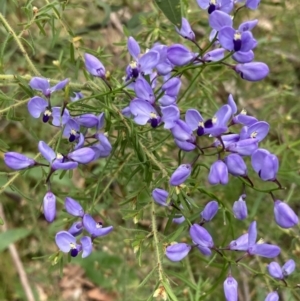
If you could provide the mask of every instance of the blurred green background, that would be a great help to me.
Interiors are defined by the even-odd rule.
[[[112,234],[99,240],[92,255],[84,260],[79,257],[69,263],[66,256],[64,268],[51,257],[57,250],[53,239],[56,232],[67,227],[67,214],[59,210],[56,221],[48,226],[40,209],[46,189],[42,169],[33,169],[22,173],[10,186],[6,183],[15,175],[0,161],[1,204],[10,233],[0,233],[0,300],[27,300],[7,243],[14,242],[36,300],[96,300],[103,301],[150,300],[157,283],[156,258],[151,234],[150,199],[146,171],[136,154],[137,150],[127,139],[125,126],[116,124],[116,117],[111,113],[111,122],[107,120],[106,130],[115,149],[110,159],[98,161],[62,178],[58,174],[53,181],[53,191],[58,197],[59,209],[63,207],[63,198],[69,195],[87,204],[92,199],[97,201],[92,215],[116,227]],[[258,11],[241,10],[234,23],[257,18],[259,22],[253,33],[258,42],[254,60],[267,63],[271,72],[265,80],[255,83],[245,82],[224,67],[216,67],[204,72],[185,94],[185,89],[196,73],[188,70],[183,78],[180,106],[183,112],[190,107],[196,107],[207,116],[213,113],[220,104],[226,103],[228,94],[232,93],[240,109],[245,108],[249,114],[270,123],[270,133],[261,145],[277,155],[280,160],[279,180],[286,189],[274,192],[278,199],[286,200],[299,215],[300,111],[299,93],[300,81],[300,8],[297,1],[262,1]],[[111,75],[111,84],[121,82],[130,57],[126,51],[126,36],[133,35],[144,49],[151,47],[155,42],[189,44],[176,34],[174,27],[151,1],[81,1],[34,1],[0,0],[0,11],[17,34],[36,67],[44,77],[60,80],[67,77],[76,82],[83,83],[87,80],[81,55],[88,49],[92,53],[97,53]],[[0,106],[1,160],[5,151],[16,151],[35,157],[39,140],[50,141],[58,130],[42,124],[28,115],[26,104],[18,103],[28,98],[27,80],[19,78],[13,83],[4,81],[0,76]],[[257,220],[260,238],[283,247],[279,260],[281,264],[290,258],[295,259],[298,268],[300,254],[299,229],[283,230],[276,225],[273,219],[273,206],[269,195],[247,189],[248,218],[244,221],[231,220],[231,227],[224,210],[207,226],[217,245],[225,245],[245,231],[252,220]],[[179,300],[224,300],[222,284],[227,273],[220,258],[205,258],[196,251],[181,263],[172,263],[162,256],[164,269]],[[248,258],[239,265],[232,267],[232,273],[239,283],[239,301],[263,300],[268,292],[277,288],[279,284],[264,276],[268,259]],[[33,75],[11,34],[1,24],[0,29],[0,74],[12,74],[18,76]],[[209,31],[206,12],[199,9],[194,0],[182,0],[182,12],[190,21],[200,44],[206,46]],[[215,194],[229,209],[242,191],[241,181],[232,178],[226,187],[209,187],[206,182],[207,170],[201,169],[195,183]],[[175,230],[181,229],[173,240],[187,241],[187,225],[175,226],[168,223],[170,212],[158,207],[157,216],[160,242],[169,243]],[[178,153],[170,139],[156,150],[166,168],[175,167]],[[191,187],[190,196],[195,205],[187,213],[193,220],[211,198]],[[144,146],[150,149],[167,134],[160,128],[155,135],[141,130],[137,133]],[[296,289],[280,290],[280,301],[300,300],[300,295]],[[90,103],[99,112],[107,108],[103,104],[108,99],[94,99]],[[251,176],[260,189],[272,188],[275,184],[262,182],[251,172]],[[300,274],[298,269],[288,280],[290,287],[296,287]],[[118,108],[126,107],[123,97],[117,95],[114,101]],[[63,93],[57,93],[53,98],[53,103],[59,105],[64,98]],[[187,161],[192,157],[189,153],[182,160]],[[15,104],[19,104],[9,110],[5,109]],[[84,95],[91,95],[87,88]]]

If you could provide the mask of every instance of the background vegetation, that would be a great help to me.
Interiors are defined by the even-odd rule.
[[[151,200],[149,193],[164,176],[159,175],[154,184],[149,175],[158,173],[161,164],[170,173],[178,164],[178,153],[171,138],[161,129],[154,132],[137,126],[131,121],[122,122],[109,103],[113,101],[114,108],[124,108],[129,100],[121,93],[113,98],[104,96],[92,99],[88,104],[94,107],[93,112],[106,112],[106,130],[114,147],[111,157],[99,160],[61,178],[57,174],[53,187],[59,201],[58,208],[62,210],[64,197],[69,195],[79,200],[93,203],[93,216],[116,228],[112,234],[100,240],[91,256],[83,260],[79,257],[64,265],[57,264],[51,255],[58,250],[53,239],[55,233],[67,226],[67,214],[59,209],[57,220],[49,225],[40,210],[46,189],[42,169],[32,169],[20,175],[9,170],[0,160],[1,218],[6,220],[5,228],[16,230],[5,235],[4,226],[0,235],[0,300],[27,300],[8,246],[10,241],[14,242],[36,300],[151,300],[157,285],[157,261],[152,233]],[[126,48],[127,36],[133,35],[145,49],[158,41],[169,45],[178,42],[188,44],[174,32],[174,27],[151,1],[96,1],[0,0],[0,11],[18,36],[38,72],[45,77],[58,80],[69,78],[78,85],[71,86],[72,91],[82,90],[85,96],[90,95],[90,85],[84,83],[92,80],[85,71],[82,56],[87,51],[98,55],[111,74],[110,81],[114,87],[121,81],[130,58]],[[226,103],[228,94],[232,93],[240,108],[246,108],[249,114],[270,123],[271,131],[261,145],[276,154],[280,160],[279,178],[286,190],[275,192],[278,198],[286,201],[299,214],[300,112],[299,92],[300,82],[300,8],[296,0],[286,1],[262,1],[258,11],[241,10],[238,17],[241,21],[258,18],[260,22],[253,32],[258,41],[255,60],[267,63],[271,71],[266,79],[257,83],[243,81],[225,68],[215,67],[202,74],[193,82],[195,72],[189,71],[184,74],[180,98],[182,112],[191,107],[199,109],[207,116],[213,113],[220,104]],[[51,141],[58,129],[43,125],[28,114],[26,103],[30,97],[29,80],[34,74],[12,35],[4,26],[0,26],[0,104],[1,158],[7,150],[25,153],[33,158],[37,153],[38,140]],[[224,245],[247,229],[250,222],[255,219],[265,241],[282,246],[281,262],[293,257],[298,268],[289,281],[291,287],[296,286],[299,278],[299,258],[300,254],[299,227],[284,231],[274,223],[271,198],[267,195],[250,189],[246,191],[249,216],[245,221],[231,219],[219,212],[218,217],[207,227],[217,244]],[[206,258],[195,251],[181,263],[172,263],[162,256],[163,267],[178,300],[224,300],[222,284],[227,274],[220,259],[215,257]],[[240,300],[264,300],[266,293],[277,288],[279,284],[265,275],[269,260],[253,257],[233,268],[234,277],[238,280]],[[195,183],[218,197],[229,209],[241,193],[242,185],[238,179],[232,179],[226,187],[207,185],[207,171],[201,168]],[[169,219],[174,213],[157,207],[156,216],[159,240],[163,245],[173,240],[187,241],[187,225],[176,226],[170,224]],[[189,20],[201,45],[206,45],[209,31],[206,12],[200,10],[194,1],[182,0],[183,13]],[[195,205],[190,208],[189,216],[196,218],[203,207],[212,197],[190,188],[190,199]],[[281,300],[300,300],[300,293],[295,289],[280,290]],[[273,184],[260,183],[255,173],[251,174],[260,189],[271,188]],[[56,105],[64,99],[63,93],[58,93],[53,98]],[[87,111],[87,107],[74,106],[73,113]],[[180,154],[182,161],[188,162],[193,156]],[[101,81],[95,81],[101,92],[106,88]],[[9,81],[1,74],[14,75]],[[212,163],[213,159],[207,159],[206,164]],[[167,138],[162,146],[162,138]]]

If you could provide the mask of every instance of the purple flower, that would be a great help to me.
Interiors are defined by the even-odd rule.
[[[7,166],[15,170],[19,170],[34,166],[37,164],[34,160],[16,152],[8,152],[4,154],[4,161]]]
[[[193,135],[192,129],[190,128],[188,124],[183,121],[179,119],[175,121],[174,120],[174,125],[171,129],[171,132],[174,138],[181,141],[195,142],[195,138]]]
[[[238,220],[242,220],[246,218],[247,218],[248,213],[247,208],[246,202],[245,201],[246,195],[241,195],[238,201],[235,201],[233,205],[233,211],[235,218],[240,219]]]
[[[249,63],[253,61],[254,57],[254,52],[252,50],[248,50],[250,51],[244,52],[240,51],[236,52],[232,55],[232,57],[236,62],[241,63]]]
[[[178,27],[175,27],[176,30],[178,34],[179,34],[186,39],[193,41],[195,40],[195,35],[189,23],[186,18],[182,18],[181,26],[180,30]]]
[[[56,86],[50,87],[50,85],[49,80],[45,78],[35,77],[33,77],[30,81],[30,83],[29,84],[32,89],[40,91],[48,98],[50,97],[52,93],[56,91],[61,90],[68,84],[69,80],[70,79],[66,79],[62,81],[61,81],[55,85]]]
[[[168,193],[168,192],[164,190],[159,188],[155,188],[152,192],[152,196],[154,200],[158,205],[167,207],[165,206],[171,205],[166,202],[169,194]]]
[[[111,226],[103,228],[101,223],[97,223],[90,215],[86,214],[84,214],[83,219],[83,223],[84,227],[89,234],[94,238],[107,235],[108,234],[113,230],[113,226]]]
[[[276,262],[271,262],[268,266],[268,271],[271,276],[278,279],[283,279],[292,273],[295,269],[295,261],[291,259],[290,258],[281,268],[280,265]]]
[[[104,113],[102,113],[97,116],[96,116],[93,114],[83,114],[77,118],[76,117],[76,122],[80,125],[85,127],[88,128],[96,127],[97,131],[98,130],[103,127],[104,121]]]
[[[257,234],[256,225],[256,221],[255,221],[250,224],[248,231],[249,236],[248,237],[248,251],[247,249],[248,254],[252,255],[256,255],[268,258],[273,258],[279,255],[280,251],[281,251],[279,247],[275,245],[268,244],[262,243],[256,243]]]
[[[55,219],[56,213],[56,198],[54,194],[50,191],[48,191],[44,197],[43,202],[43,209],[45,218],[50,224]]]
[[[222,60],[224,58],[224,54],[225,50],[224,48],[218,48],[204,54],[202,58],[202,61],[207,62],[214,62]]]
[[[197,224],[193,224],[195,225],[192,225],[189,232],[192,239],[195,245],[197,245],[198,249],[205,255],[210,255],[211,253],[211,249],[214,245],[213,240],[211,236],[207,230],[203,227]]]
[[[187,256],[191,249],[191,246],[185,243],[175,243],[177,244],[173,244],[167,247],[165,253],[169,260],[176,262],[181,260]]]
[[[219,41],[222,47],[229,51],[242,52],[247,52],[253,49],[257,44],[256,40],[253,37],[251,32],[249,31],[242,31],[233,29],[231,26],[225,26],[220,29],[218,36]]]
[[[275,220],[278,225],[283,228],[290,228],[298,224],[299,222],[298,216],[295,213],[289,206],[288,204],[277,199],[274,203],[274,214]]]
[[[84,213],[84,211],[81,205],[75,200],[69,197],[66,197],[65,200],[65,208],[68,213],[73,216],[78,217],[83,217]]]
[[[171,46],[170,46],[167,51],[167,57],[170,62],[176,66],[183,66],[191,62],[195,59],[196,55],[181,44],[175,44]]]
[[[85,62],[85,66],[87,70],[91,75],[102,78],[104,79],[106,75],[106,71],[105,68],[101,62],[94,56],[88,53],[86,53],[84,54]]]
[[[127,75],[126,80],[128,80],[132,78],[137,78],[141,72],[143,74],[147,74],[151,73],[152,69],[156,67],[156,66],[159,62],[160,57],[159,52],[155,51],[156,50],[151,50],[142,55],[140,53],[140,48],[138,44],[134,38],[133,37],[129,37],[127,42],[128,50],[131,55],[134,59],[134,61],[127,67],[126,71]]]
[[[252,166],[255,171],[263,181],[272,181],[276,179],[276,177],[278,170],[279,166],[278,159],[275,155],[272,154],[268,151],[264,149],[256,149],[258,150],[254,151],[251,157],[251,162]]]
[[[249,62],[251,63],[240,64],[236,65],[234,69],[241,77],[243,79],[250,81],[259,81],[263,79],[269,74],[269,70],[268,66],[264,63],[260,62]]]
[[[71,257],[76,257],[80,251],[83,251],[82,255],[82,259],[90,255],[92,251],[92,241],[90,237],[85,236],[80,239],[81,244],[77,244],[76,242],[76,238],[70,233],[66,231],[61,231],[56,234],[55,239],[57,245],[60,250],[65,253],[69,253],[70,252]]]
[[[180,224],[184,222],[185,221],[185,217],[183,216],[178,215],[178,217],[174,217],[172,220],[172,222],[176,224]],[[176,214],[175,216],[177,216]]]
[[[47,123],[51,118],[53,126],[59,126],[63,125],[67,123],[70,117],[69,111],[65,108],[62,117],[61,114],[61,108],[59,107],[55,107],[51,108],[48,106],[48,102],[44,99],[38,96],[34,96],[36,97],[31,98],[27,105],[30,115],[35,118],[39,118],[42,113],[43,115],[42,119],[44,123]]]
[[[208,180],[210,184],[214,185],[219,184],[226,185],[228,182],[228,170],[226,165],[223,161],[219,160],[218,160],[212,164],[210,168],[210,171],[208,176]]]
[[[66,170],[77,168],[78,164],[77,162],[71,162],[67,161],[65,157],[61,154],[59,153],[56,155],[53,149],[48,146],[45,142],[41,141],[40,141],[38,145],[38,148],[43,157],[50,163],[53,170],[61,169]]]
[[[154,107],[148,102],[144,100],[140,99],[135,99],[131,101],[130,105],[130,109],[131,113],[135,116],[134,119],[137,124],[141,125],[145,125],[146,123],[150,123],[153,128],[157,127],[160,123],[161,119]]]
[[[163,84],[161,88],[164,93],[158,100],[161,106],[169,106],[173,104],[175,104],[181,85],[181,81],[178,77],[174,77],[174,78],[169,79]]]
[[[270,293],[269,293],[264,301],[279,301],[279,296],[277,292],[275,291]]]
[[[78,137],[79,139],[80,131],[80,126],[78,122],[74,119],[70,118],[67,123],[66,123],[63,131],[63,135],[64,137],[68,137],[69,142],[74,142]]]
[[[238,284],[236,280],[230,275],[229,275],[224,282],[224,292],[226,300],[227,301],[237,301],[238,299]]]
[[[246,0],[245,6],[250,9],[253,10],[257,9],[260,3],[260,0]]]
[[[182,164],[175,170],[171,176],[169,183],[173,186],[178,186],[185,182],[191,174],[192,168],[190,164]]]
[[[211,221],[216,214],[218,210],[218,202],[216,201],[209,201],[211,202],[207,203],[203,210],[200,214],[202,217],[206,222]]]

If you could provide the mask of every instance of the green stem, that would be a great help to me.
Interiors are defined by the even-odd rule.
[[[4,16],[0,13],[0,20],[6,29],[8,33],[10,33],[13,37],[19,47],[20,50],[24,56],[31,70],[35,75],[40,76],[40,74],[38,70],[36,69],[24,47],[20,39],[16,34],[12,28],[6,20]]]
[[[30,99],[24,99],[26,100],[19,101],[16,103],[1,110],[0,109],[0,114],[1,114],[11,109],[12,108],[14,108],[22,105],[27,103]]]
[[[164,278],[164,274],[163,271],[161,258],[159,246],[160,243],[158,238],[158,234],[156,220],[156,206],[154,200],[152,200],[151,216],[152,220],[152,230],[155,247],[155,249],[157,264],[158,270],[159,282],[162,282]]]
[[[30,81],[34,76],[29,75],[19,76],[12,75],[0,74],[0,82],[3,81],[7,81],[13,83],[19,83],[18,77],[23,79],[27,81]],[[69,86],[77,90],[91,90],[91,88],[87,86],[87,83],[83,84],[71,82],[69,82]],[[49,80],[51,84],[56,84],[60,82],[60,80],[50,79]]]

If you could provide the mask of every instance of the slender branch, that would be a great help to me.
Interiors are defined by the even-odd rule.
[[[3,81],[7,81],[11,83],[19,83],[18,77],[23,79],[27,81],[30,81],[34,76],[29,75],[19,76],[12,75],[0,74],[0,82]],[[70,81],[68,85],[73,88],[79,90],[92,90],[90,89],[92,88],[88,87],[88,83],[83,84],[71,82]],[[49,80],[51,84],[56,84],[60,82],[60,80],[53,79],[49,79]]]
[[[19,101],[16,103],[1,110],[0,109],[0,114],[1,114],[9,110],[9,109],[17,107],[27,103],[30,99],[24,99],[26,100]]]
[[[35,299],[28,280],[27,275],[24,269],[23,265],[16,248],[14,243],[13,245],[13,243],[8,246],[8,248],[11,256],[16,269],[20,278],[21,284],[24,290],[26,297],[28,301],[35,301]],[[2,231],[5,232],[8,230],[3,208],[2,204],[0,202],[0,215],[3,221],[3,224],[1,228]]]
[[[19,47],[19,48],[24,56],[29,66],[29,67],[34,74],[38,76],[40,75],[39,71],[36,68],[29,57],[29,56],[24,47],[20,39],[16,34],[12,28],[6,20],[4,16],[0,13],[0,20],[6,29],[8,33],[10,33],[13,37]]]

